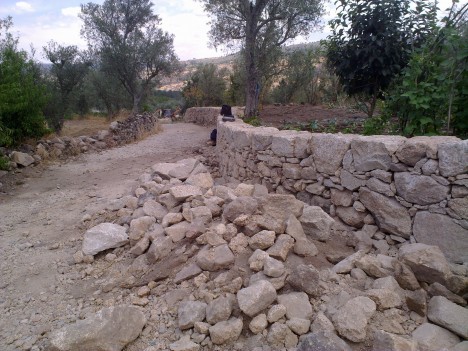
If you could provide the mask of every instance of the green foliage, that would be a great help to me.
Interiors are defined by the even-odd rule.
[[[67,115],[71,114],[71,109],[73,107],[73,94],[78,95],[77,92],[82,84],[90,66],[90,62],[85,58],[84,54],[80,52],[76,46],[63,46],[51,40],[47,46],[43,47],[44,55],[52,64],[48,81],[49,89],[54,98],[50,100],[46,110],[47,112],[46,117],[50,124],[56,132],[60,132],[62,128],[64,120]],[[81,113],[85,108],[84,104],[86,103],[84,95],[76,98],[80,104],[78,107]]]
[[[338,17],[330,22],[332,33],[327,44],[328,48],[327,57],[328,64],[339,77],[344,89],[349,95],[364,94],[369,101],[366,107],[369,118],[373,115],[378,96],[390,85],[392,81],[408,63],[411,51],[420,46],[432,32],[435,23],[436,7],[428,0],[371,0],[367,1],[353,0],[338,0]]]
[[[148,102],[149,110],[152,111],[159,109],[175,109],[184,105],[184,100],[181,91],[166,91],[158,90],[153,92],[153,94],[148,98]]]
[[[261,126],[261,122],[257,115],[252,117],[246,118],[243,119],[244,122],[253,126]]]
[[[8,171],[10,168],[10,162],[8,158],[0,155],[0,170],[4,171]]]
[[[102,5],[91,3],[81,6],[81,17],[85,23],[81,33],[86,38],[91,49],[99,56],[100,70],[120,82],[133,99],[133,111],[138,112],[160,75],[168,75],[178,69],[178,60],[174,52],[173,43],[173,36],[159,28],[160,18],[153,12],[151,0],[105,0]]]
[[[199,106],[197,107],[214,106],[218,106],[223,103],[226,87],[224,76],[228,74],[225,69],[218,70],[217,66],[213,64],[203,64],[198,66],[184,87],[182,93],[185,100],[185,105],[188,107]]]
[[[455,3],[448,15],[444,20],[445,26],[439,29],[431,39],[419,50],[414,53],[409,63],[389,96],[386,108],[386,113],[396,115],[399,121],[401,131],[406,135],[431,135],[440,134],[444,126],[447,134],[455,133],[463,137],[468,137],[468,76],[467,72],[468,52],[468,26],[466,20],[467,4],[456,12]]]
[[[0,28],[2,31],[0,37],[0,146],[6,145],[6,146],[21,142],[25,138],[33,137],[34,138],[42,136],[49,131],[46,127],[44,118],[42,114],[42,110],[47,100],[46,92],[43,85],[41,84],[39,68],[32,59],[29,58],[26,52],[17,50],[17,40],[8,31],[12,24],[10,17],[4,20],[0,20]]]

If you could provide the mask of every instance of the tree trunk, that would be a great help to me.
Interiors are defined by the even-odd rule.
[[[252,11],[246,25],[246,34],[245,57],[245,63],[247,76],[246,83],[246,98],[245,117],[250,118],[256,116],[258,112],[257,90],[258,80],[258,74],[256,62],[256,34],[257,20],[255,11]]]
[[[141,95],[135,94],[133,96],[133,104],[132,113],[135,114],[139,113],[140,109]]]

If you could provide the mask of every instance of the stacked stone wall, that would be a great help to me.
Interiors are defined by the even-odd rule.
[[[195,107],[187,109],[184,116],[184,121],[188,123],[192,123],[199,124],[205,126],[216,127],[221,107]],[[237,117],[242,117],[244,113],[244,107],[234,106],[231,109],[233,115]]]
[[[455,262],[468,262],[468,140],[463,141],[455,137],[415,137],[410,139],[399,136],[368,136],[337,134],[315,134],[307,132],[285,131],[267,127],[253,127],[238,120],[234,123],[218,120],[218,134],[217,151],[221,175],[227,180],[261,184],[278,193],[290,193],[306,203],[319,206],[352,228],[360,228],[367,224],[376,224],[396,242],[409,240],[439,246],[447,257]]]

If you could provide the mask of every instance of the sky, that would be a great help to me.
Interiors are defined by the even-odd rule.
[[[29,51],[31,44],[36,50],[36,58],[42,61],[46,61],[43,56],[42,49],[50,40],[66,45],[76,45],[81,49],[86,48],[86,41],[79,36],[82,22],[78,15],[80,11],[80,4],[88,1],[81,0],[28,0],[24,1],[6,0],[0,0],[0,18],[12,16],[14,25],[12,31],[20,37],[20,47]],[[219,49],[209,48],[208,36],[209,26],[209,19],[200,2],[195,0],[152,0],[154,12],[160,16],[162,29],[174,35],[174,49],[180,60],[184,60],[222,56],[227,53]],[[325,38],[330,33],[325,25],[323,29],[310,35],[306,38],[297,38],[294,43],[317,41]],[[335,11],[332,2],[327,4],[327,14],[324,18],[324,23],[333,17]],[[451,0],[440,0],[440,7],[444,9],[450,6]],[[102,3],[104,0],[94,0],[93,3]]]

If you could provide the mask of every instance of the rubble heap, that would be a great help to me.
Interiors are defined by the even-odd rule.
[[[103,320],[114,314],[118,316],[106,334],[117,334],[124,326],[132,329],[111,350],[121,350],[141,332],[140,336],[127,350],[301,350],[384,350],[389,351],[426,350],[466,350],[468,334],[468,312],[465,299],[468,292],[468,266],[449,263],[438,247],[410,241],[407,236],[395,232],[385,251],[373,244],[390,236],[374,225],[366,224],[354,232],[318,207],[309,205],[288,194],[269,193],[266,187],[258,184],[216,185],[206,167],[197,159],[186,159],[175,163],[156,164],[139,178],[141,184],[129,194],[109,203],[106,216],[114,221],[91,226],[84,236],[82,250],[75,255],[75,263],[89,262],[89,266],[83,271],[96,275],[100,294],[124,291],[110,308],[84,320],[66,326],[49,334],[50,350],[78,350],[75,345],[86,343],[91,350],[108,341],[97,338],[91,325],[102,328]],[[135,322],[122,318],[119,311],[126,311]]]

